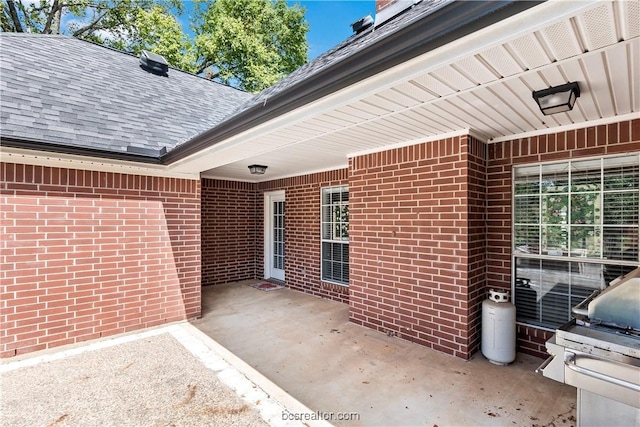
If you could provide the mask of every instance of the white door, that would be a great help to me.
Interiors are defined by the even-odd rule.
[[[271,278],[283,281],[285,280],[285,196],[284,191],[265,193],[265,278]]]

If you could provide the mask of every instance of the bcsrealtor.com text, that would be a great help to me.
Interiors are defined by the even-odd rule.
[[[322,411],[308,412],[304,412],[298,413],[286,411],[282,411],[282,420],[309,421],[356,421],[360,420],[360,414],[356,412],[326,412]]]

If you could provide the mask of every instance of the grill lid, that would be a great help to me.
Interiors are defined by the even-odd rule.
[[[588,316],[591,322],[600,323],[623,328],[628,328],[640,330],[640,268],[637,268],[621,278],[618,282],[610,286],[588,304]]]

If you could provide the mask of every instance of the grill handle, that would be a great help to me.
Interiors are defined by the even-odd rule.
[[[594,298],[600,294],[600,290],[595,290],[584,300],[577,305],[571,309],[571,312],[579,318],[588,318],[588,305]]]
[[[594,378],[620,386],[630,389],[636,392],[640,392],[640,386],[636,384],[613,377],[594,371],[580,367],[576,365],[576,354],[566,351],[564,363],[567,368],[575,372]],[[585,357],[597,360],[601,360],[605,361],[605,359],[601,359],[593,356],[585,356],[581,355],[581,357]]]
[[[556,356],[550,355],[536,370],[535,368],[535,373],[540,374],[542,374],[544,370],[551,362],[554,358]]]

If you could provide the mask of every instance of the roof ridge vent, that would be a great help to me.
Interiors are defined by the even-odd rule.
[[[356,34],[359,34],[374,24],[374,20],[370,14],[366,15],[366,16],[351,24],[351,26],[353,30]]]
[[[168,76],[169,65],[165,58],[162,56],[146,50],[142,50],[140,57],[140,66],[147,71],[159,75]]]

